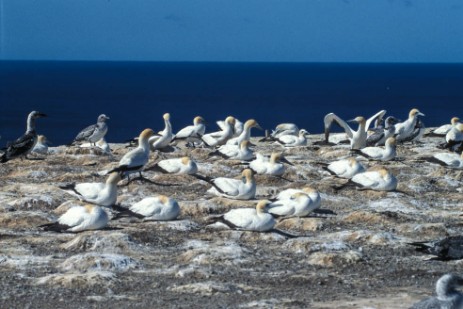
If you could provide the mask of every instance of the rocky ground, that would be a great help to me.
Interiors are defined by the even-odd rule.
[[[118,203],[127,206],[147,196],[163,194],[177,198],[182,210],[179,220],[170,222],[148,222],[127,218],[110,222],[108,229],[75,234],[44,232],[36,227],[54,220],[69,207],[80,202],[58,188],[62,183],[104,181],[97,173],[112,168],[127,150],[123,145],[112,145],[113,156],[104,155],[94,150],[58,147],[42,160],[14,160],[0,166],[0,303],[2,308],[315,308],[407,308],[416,301],[434,294],[435,281],[444,273],[462,271],[462,261],[441,262],[416,252],[407,242],[434,239],[461,234],[461,190],[463,177],[461,171],[421,162],[417,158],[439,151],[434,146],[443,139],[426,137],[423,144],[400,146],[399,155],[404,160],[383,164],[399,178],[399,192],[358,191],[351,187],[337,192],[332,187],[345,182],[323,171],[319,162],[329,162],[349,154],[348,145],[332,147],[306,147],[285,150],[286,157],[296,165],[288,167],[283,179],[269,176],[257,176],[258,198],[267,197],[285,188],[299,188],[309,184],[321,192],[323,209],[331,210],[336,214],[323,217],[291,218],[278,222],[278,228],[301,236],[289,240],[278,234],[237,231],[206,226],[206,217],[238,207],[254,207],[256,201],[238,201],[204,195],[210,185],[191,176],[169,176],[147,171],[144,175],[158,184],[135,181],[125,187],[125,180],[120,183]],[[222,160],[208,160],[208,149],[186,150],[182,148],[163,157],[178,157],[187,153],[200,164],[200,174],[212,176],[238,176],[243,166]],[[273,149],[282,150],[281,146],[254,141],[257,150],[269,154]],[[159,155],[152,154],[151,164],[159,160]],[[311,140],[320,140],[321,136],[314,135]],[[369,167],[378,163],[364,161]]]

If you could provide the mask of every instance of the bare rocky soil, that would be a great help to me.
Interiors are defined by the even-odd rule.
[[[319,162],[329,162],[349,154],[348,146],[322,147],[311,146],[285,150],[285,156],[296,165],[288,167],[283,179],[269,176],[257,176],[259,198],[268,197],[283,189],[310,184],[322,193],[322,209],[332,210],[336,215],[283,219],[276,227],[301,236],[290,240],[278,234],[237,231],[207,226],[206,219],[209,215],[220,214],[237,207],[254,207],[257,201],[237,201],[207,196],[208,184],[191,176],[161,175],[148,171],[144,175],[158,184],[135,181],[125,187],[126,179],[120,183],[118,203],[127,206],[147,196],[163,194],[177,198],[182,210],[179,220],[170,222],[145,222],[129,218],[111,221],[107,229],[76,234],[43,232],[37,226],[54,220],[69,207],[80,202],[58,188],[62,183],[104,181],[97,173],[112,168],[127,150],[123,145],[112,145],[113,156],[103,155],[96,150],[56,147],[42,160],[14,160],[0,166],[0,307],[7,308],[407,308],[416,301],[434,294],[434,284],[441,275],[450,272],[462,272],[462,261],[441,262],[416,252],[406,242],[435,239],[462,233],[462,172],[415,160],[438,151],[435,146],[442,139],[425,137],[422,144],[400,146],[399,155],[404,160],[383,164],[399,178],[399,192],[358,191],[351,187],[337,192],[332,187],[345,182],[323,171]],[[207,159],[208,149],[186,150],[182,147],[162,157],[178,157],[187,153],[199,163],[201,175],[237,177],[243,167],[236,162]],[[283,150],[279,145],[257,143],[256,150],[268,154],[273,150]],[[160,159],[160,154],[152,154],[150,165]],[[379,163],[365,161],[365,165],[372,166]],[[312,141],[321,139],[320,135],[311,137]]]

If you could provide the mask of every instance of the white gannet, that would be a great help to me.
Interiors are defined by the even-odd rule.
[[[180,158],[175,158],[162,160],[157,163],[152,167],[148,169],[168,174],[196,174],[198,171],[198,167],[196,162],[187,156]]]
[[[386,169],[381,166],[375,166],[370,168],[366,171],[355,175],[351,178],[351,181],[361,186],[360,189],[369,189],[379,191],[392,191],[396,190],[398,182],[396,177]]]
[[[64,232],[79,232],[87,230],[94,230],[101,229],[107,226],[108,222],[108,216],[104,210],[100,207],[95,205],[87,205],[83,206],[76,206],[72,207],[65,213],[59,218],[57,222],[53,223],[45,224],[38,227],[40,227],[47,231]]]
[[[459,124],[454,127],[452,127],[446,135],[445,138],[446,142],[447,143],[443,145],[443,148],[447,149],[448,148],[453,150],[454,146],[462,144],[463,140],[463,124]]]
[[[102,138],[96,142],[96,147],[100,148],[105,154],[111,154],[111,149],[104,137]],[[84,143],[79,146],[82,148],[87,148],[92,147],[94,146],[90,143]]]
[[[224,145],[228,140],[229,139],[233,137],[234,131],[235,118],[231,116],[230,116],[228,117],[227,117],[222,127],[222,130],[220,131],[215,132],[206,134],[202,136],[202,139],[206,145],[211,147],[216,146]]]
[[[431,136],[444,136],[454,127],[459,124],[460,124],[460,120],[458,117],[454,117],[450,119],[450,124],[446,124],[439,127],[431,131],[428,135]]]
[[[272,130],[272,133],[269,135],[274,138],[279,138],[286,135],[292,135],[297,136],[299,129],[297,125],[293,123],[281,123],[276,126],[275,130]]]
[[[217,217],[213,218],[213,221],[221,222],[234,229],[253,231],[264,232],[272,230],[275,226],[276,222],[272,215],[267,212],[266,208],[271,202],[267,200],[262,200],[257,203],[256,208],[243,208],[233,209],[222,215]]]
[[[461,155],[454,153],[445,152],[443,153],[436,153],[431,157],[427,157],[421,158],[429,162],[439,164],[443,166],[446,166],[457,169],[463,169],[463,151]]]
[[[193,125],[190,125],[178,131],[175,135],[172,141],[179,140],[185,140],[188,144],[192,143],[193,146],[195,142],[201,142],[201,137],[204,135],[205,131],[205,120],[200,116],[196,116],[193,121]]]
[[[379,126],[375,128],[372,130],[368,131],[367,142],[367,146],[383,146],[388,137],[393,137],[395,133],[395,124],[399,122],[399,120],[392,116],[390,116],[386,118],[384,122],[384,126]]]
[[[145,198],[138,202],[132,205],[127,209],[121,207],[117,207],[116,210],[122,211],[112,219],[116,219],[125,215],[131,216],[135,216],[139,218],[142,218],[146,221],[163,221],[174,220],[179,216],[180,212],[180,208],[178,203],[175,199],[168,197],[164,195],[160,195],[155,197],[149,197]]]
[[[299,132],[298,136],[290,135],[284,135],[275,139],[277,143],[285,147],[289,147],[306,146],[307,144],[307,139],[306,137],[309,133],[304,129],[300,129]]]
[[[437,297],[431,297],[414,304],[410,309],[459,309],[463,308],[463,293],[457,290],[457,288],[463,286],[463,277],[455,274],[446,274],[439,278],[436,284],[436,291]]]
[[[109,207],[115,204],[117,199],[117,184],[121,179],[121,175],[117,172],[112,172],[108,177],[105,183],[84,183],[76,184],[74,183],[63,186],[60,186],[60,188],[86,202],[98,205],[103,206]]]
[[[338,177],[350,179],[356,174],[361,173],[365,171],[365,167],[353,157],[348,158],[339,160],[332,162],[326,166],[323,166],[323,168],[333,175]]]
[[[324,117],[325,137],[325,142],[329,141],[330,128],[333,122],[337,123],[340,126],[344,129],[347,135],[351,142],[351,149],[355,149],[357,150],[366,147],[367,132],[370,125],[377,117],[383,117],[386,112],[387,111],[383,110],[370,117],[367,121],[364,117],[359,116],[347,122],[358,122],[359,126],[356,132],[343,120],[333,113],[329,113]]]
[[[252,128],[256,128],[262,130],[261,126],[258,124],[256,120],[252,119],[248,120],[244,123],[243,129],[240,135],[236,137],[230,139],[225,143],[228,145],[239,145],[242,141],[247,140],[249,141],[251,136],[251,130]]]
[[[44,154],[48,154],[48,148],[49,142],[45,136],[43,135],[38,135],[37,138],[37,142],[31,152],[33,153]]]
[[[256,154],[256,159],[250,162],[249,166],[252,170],[258,174],[264,174],[276,176],[280,176],[284,174],[285,170],[285,166],[282,162],[286,163],[290,165],[294,165],[284,157],[282,153],[277,153],[275,152],[271,154],[269,159],[259,154]]]
[[[371,160],[388,161],[393,160],[396,156],[396,140],[394,137],[390,137],[386,140],[385,144],[385,148],[379,147],[367,147],[360,150],[357,150],[357,153]]]
[[[97,123],[89,126],[80,131],[71,144],[72,145],[77,143],[88,142],[95,146],[95,143],[106,135],[108,127],[105,121],[111,119],[104,114],[100,114],[97,120]]]
[[[154,133],[152,129],[146,129],[141,132],[138,141],[138,147],[130,151],[123,156],[120,161],[118,167],[113,169],[108,173],[115,171],[120,172],[124,174],[124,176],[133,173],[139,172],[141,178],[141,171],[148,161],[150,152],[149,139]]]
[[[236,137],[240,135],[242,132],[244,128],[244,124],[236,118],[233,119],[235,119],[233,127],[233,132],[232,137]],[[218,125],[221,130],[225,130],[226,126],[226,120],[224,121],[220,120],[215,122]]]
[[[38,111],[33,111],[28,115],[27,122],[27,128],[25,134],[20,137],[12,142],[8,142],[6,148],[2,149],[4,151],[0,155],[0,162],[4,163],[8,161],[17,157],[23,157],[27,158],[27,156],[31,151],[34,147],[37,142],[37,134],[35,130],[35,119],[48,116]]]
[[[244,169],[241,175],[242,177],[239,179],[220,177],[209,180],[213,187],[208,190],[207,193],[222,197],[231,198],[229,199],[245,200],[254,199],[256,192],[256,183],[253,174],[252,170],[248,169]]]
[[[170,114],[166,112],[163,116],[163,118],[165,123],[165,127],[163,131],[158,134],[160,135],[155,135],[149,138],[149,143],[152,151],[153,150],[162,149],[168,146],[174,137],[174,135],[172,132],[172,127],[170,121]]]
[[[286,196],[287,193],[279,195],[281,197],[271,203],[268,208],[269,213],[278,216],[297,216],[301,217],[309,215],[308,214],[316,209],[320,208],[321,203],[321,199],[319,193],[312,188],[308,187],[298,191],[288,196]]]
[[[226,159],[248,161],[254,159],[254,152],[249,147],[250,142],[246,140],[243,140],[238,147],[238,145],[223,145],[213,152],[209,153],[208,157],[215,156],[220,156]]]
[[[411,135],[412,135],[415,129],[417,123],[418,117],[419,116],[426,116],[417,109],[415,108],[409,112],[409,116],[407,120],[406,121],[395,124],[395,132],[397,141],[400,142],[407,139]]]

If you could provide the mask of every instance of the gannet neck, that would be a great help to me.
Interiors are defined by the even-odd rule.
[[[204,123],[204,119],[200,116],[196,116],[193,121],[193,123],[195,126],[200,124]]]
[[[249,140],[243,140],[242,142],[241,140],[240,146],[240,150],[244,150],[243,151],[248,149],[249,144]]]
[[[26,133],[35,132],[35,118],[34,113],[36,112],[33,112],[29,114],[27,120],[27,128]]]
[[[457,275],[453,274],[446,274],[439,279],[436,284],[436,291],[437,295],[440,300],[444,300],[447,298],[454,296],[456,294],[461,294],[455,289],[463,284],[463,278]]]
[[[143,150],[149,149],[149,138],[154,135],[154,131],[151,129],[146,129],[142,131],[139,137],[139,147],[145,149]]]
[[[111,173],[106,182],[106,185],[110,185],[112,186],[117,185],[117,184],[121,179],[121,177],[119,173],[118,172],[115,172]]]
[[[244,177],[246,185],[247,184],[251,184],[255,182],[252,170],[248,169],[244,169],[246,170],[243,170],[242,175]]]
[[[256,211],[257,215],[261,215],[266,213],[266,207],[269,203],[270,205],[270,201],[266,200],[262,200],[258,202],[256,206]]]

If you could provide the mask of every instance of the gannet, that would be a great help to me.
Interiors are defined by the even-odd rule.
[[[282,162],[286,163],[290,165],[294,165],[284,157],[282,153],[277,153],[275,152],[271,154],[270,159],[269,159],[259,154],[256,154],[256,159],[250,162],[249,166],[252,170],[258,174],[264,174],[276,176],[280,176],[284,174],[285,170],[285,166]]]
[[[458,117],[454,117],[450,119],[450,124],[446,124],[439,127],[431,131],[428,135],[429,136],[444,136],[454,127],[459,124],[460,124],[460,120]]]
[[[236,137],[240,135],[242,132],[244,128],[244,124],[236,118],[233,119],[235,119],[233,127],[233,132],[232,137]],[[225,121],[219,120],[221,121],[217,121],[216,123],[219,127],[221,130],[225,130],[226,126],[226,119]]]
[[[385,147],[386,148],[378,147],[367,147],[360,150],[357,150],[357,153],[371,160],[388,161],[393,160],[396,156],[396,140],[394,137],[390,137],[386,140]]]
[[[417,109],[415,108],[409,112],[409,116],[407,120],[406,121],[395,124],[395,128],[396,138],[398,142],[400,142],[406,139],[411,135],[412,135],[417,123],[418,117],[419,116],[426,116]]]
[[[251,136],[251,130],[252,128],[256,128],[262,130],[262,129],[256,120],[252,119],[245,121],[243,129],[240,135],[236,137],[230,139],[225,143],[228,145],[239,145],[241,142],[246,140],[249,141]]]
[[[333,162],[328,165],[322,167],[330,173],[338,177],[350,179],[356,174],[361,173],[365,171],[365,167],[360,163],[353,157],[343,159]]]
[[[102,138],[96,142],[96,147],[100,148],[105,154],[111,154],[111,149],[104,137]],[[79,146],[82,148],[86,148],[93,147],[91,143],[84,143]]]
[[[63,186],[60,186],[60,188],[86,202],[102,206],[111,206],[115,204],[117,199],[117,184],[121,179],[121,175],[117,172],[112,172],[108,177],[105,183],[84,183],[76,184],[74,183]]]
[[[451,167],[457,169],[463,169],[463,151],[461,155],[459,155],[456,153],[443,152],[445,153],[436,153],[431,157],[427,157],[421,158],[429,162],[434,163],[441,164],[439,165]]]
[[[149,138],[149,143],[152,151],[153,150],[162,149],[168,146],[174,137],[174,135],[172,132],[172,127],[170,121],[170,114],[166,112],[163,116],[163,118],[165,123],[165,127],[163,131],[158,135],[155,135]]]
[[[449,260],[458,260],[463,258],[463,236],[459,235],[460,236],[451,236],[438,240],[407,243],[417,247],[415,251],[423,252],[429,254],[435,255],[434,260],[448,261]]]
[[[209,180],[213,187],[208,190],[207,193],[222,197],[231,198],[229,199],[245,200],[254,199],[256,192],[256,183],[253,174],[252,170],[248,169],[244,169],[241,175],[242,177],[239,179],[220,177]]]
[[[0,154],[0,162],[4,163],[8,161],[17,157],[23,157],[27,158],[27,156],[34,147],[37,142],[37,135],[35,129],[35,119],[48,116],[38,111],[33,111],[28,115],[27,122],[27,128],[25,134],[20,137],[14,141],[7,143],[7,147],[3,149],[4,153]]]
[[[421,301],[413,305],[410,309],[459,309],[463,308],[463,293],[457,290],[458,287],[463,286],[463,277],[455,274],[446,274],[439,278],[436,284],[436,291],[437,297],[431,297]]]
[[[118,207],[115,209],[121,212],[112,219],[116,219],[125,215],[131,216],[135,216],[139,218],[142,218],[146,221],[163,221],[174,220],[179,216],[180,212],[180,208],[178,203],[175,199],[168,197],[164,195],[160,195],[155,197],[149,197],[145,198],[138,202],[132,205],[127,209],[120,207]]]
[[[461,145],[463,141],[463,124],[459,124],[449,130],[445,137],[447,143],[443,145],[443,148],[448,149],[453,149],[454,146]]]
[[[296,216],[300,217],[307,216],[311,212],[316,209],[320,208],[321,203],[321,199],[319,193],[315,190],[311,188],[304,188],[304,190],[301,190],[292,194],[288,197],[284,196],[287,194],[281,194],[279,198],[271,203],[268,207],[270,213],[277,216]]]
[[[33,153],[44,154],[48,154],[48,146],[49,142],[45,136],[43,135],[38,135],[37,138],[37,142],[31,152]]]
[[[256,208],[243,208],[233,209],[222,215],[217,217],[213,217],[213,221],[221,222],[234,229],[263,232],[269,231],[273,229],[276,223],[276,222],[272,215],[267,212],[266,208],[271,202],[267,200],[262,200],[257,203]]]
[[[351,122],[358,122],[359,126],[356,132],[344,121],[336,115],[332,113],[327,114],[324,118],[325,134],[325,142],[329,141],[330,128],[333,122],[337,123],[340,126],[344,129],[347,135],[351,142],[351,149],[360,149],[366,147],[367,132],[370,125],[377,117],[383,117],[386,112],[384,109],[371,117],[367,120],[363,119],[365,118],[360,116],[348,121]]]
[[[398,182],[396,177],[386,169],[381,166],[375,166],[370,168],[366,171],[355,175],[351,178],[351,181],[361,186],[360,189],[367,189],[379,191],[392,191],[396,190]]]
[[[206,145],[211,147],[216,146],[224,145],[233,135],[234,131],[235,118],[231,116],[228,116],[224,122],[222,131],[219,131],[206,134],[202,136],[202,139]]]
[[[215,156],[220,156],[226,159],[248,161],[254,159],[254,152],[249,147],[250,142],[246,140],[243,140],[238,147],[238,145],[223,145],[213,152],[209,153],[208,157]]]
[[[72,207],[58,219],[58,222],[46,224],[38,226],[42,228],[46,231],[65,232],[79,232],[87,230],[94,230],[101,229],[107,226],[108,222],[108,217],[105,211],[101,207],[94,205],[87,205],[83,206],[76,206]]]
[[[305,130],[306,129],[300,129],[299,132],[298,136],[290,135],[284,135],[275,139],[277,143],[285,147],[289,147],[306,146],[307,144],[307,140],[306,136],[310,133]]]
[[[141,178],[141,171],[149,159],[150,150],[149,139],[154,133],[152,129],[146,129],[141,132],[138,141],[138,147],[130,151],[123,156],[119,162],[119,166],[109,171],[109,173],[115,171],[123,173],[124,176],[133,173],[139,172]]]
[[[190,125],[178,131],[178,132],[174,137],[172,141],[179,140],[186,140],[187,143],[192,143],[193,146],[195,142],[201,142],[201,137],[204,135],[205,131],[205,123],[204,119],[200,116],[196,116],[193,121],[193,125]]]
[[[283,124],[278,124],[275,129],[275,130],[272,131],[271,136],[271,137],[275,138],[279,138],[286,135],[292,135],[297,136],[299,131],[299,129],[297,125],[293,123],[281,123]]]
[[[187,156],[184,157],[162,160],[156,163],[150,170],[158,171],[159,172],[169,174],[194,174],[198,172],[198,167],[196,162]]]
[[[367,146],[383,146],[388,137],[393,137],[395,133],[395,124],[399,122],[399,120],[392,116],[390,116],[385,119],[384,126],[379,126],[372,130],[368,132],[367,141]]]
[[[88,142],[94,145],[95,147],[95,143],[106,135],[108,127],[105,121],[111,119],[104,114],[100,114],[97,120],[97,123],[89,126],[80,131],[71,144],[72,145],[77,143]]]

